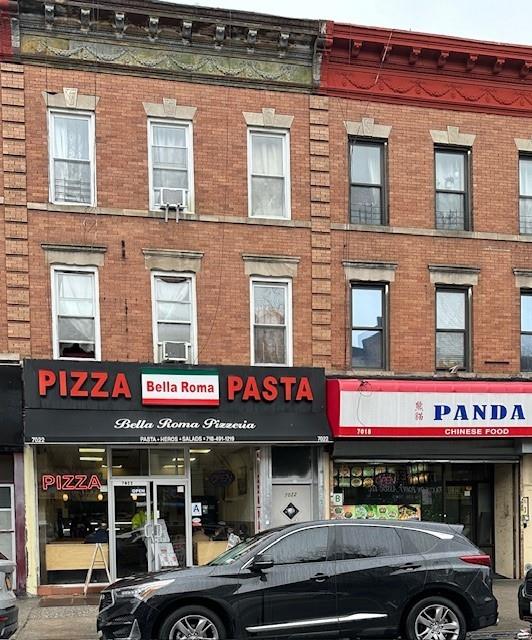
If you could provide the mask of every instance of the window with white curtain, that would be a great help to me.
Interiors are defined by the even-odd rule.
[[[468,370],[470,361],[469,324],[470,289],[437,287],[436,292],[436,369],[444,369],[457,368],[461,370]]]
[[[519,200],[520,222],[520,233],[525,234],[532,234],[532,156],[522,155],[519,158]]]
[[[291,344],[291,287],[289,281],[274,281],[266,279],[254,279],[251,283],[252,347],[252,365],[292,365]]]
[[[96,201],[95,190],[94,115],[90,114],[74,113],[63,111],[49,111],[49,128],[50,138],[49,145],[50,167],[50,200],[55,203],[67,203],[94,206]]]
[[[71,269],[55,266],[52,272],[53,288],[52,309],[53,313],[54,357],[59,358],[77,358],[100,359],[100,339],[97,271],[93,268],[82,268]]]
[[[249,174],[249,215],[259,217],[290,218],[289,139],[289,132],[272,132],[260,130],[249,130],[249,145],[248,152]]]
[[[385,143],[357,139],[350,142],[350,223],[355,224],[372,224],[379,225],[385,223],[386,194],[385,185]]]
[[[193,278],[189,276],[182,276],[175,274],[155,273],[152,280],[153,320],[155,357],[156,362],[161,359],[161,347],[163,342],[183,342],[188,344],[188,359],[192,364],[195,360],[196,349],[195,340],[195,295]]]
[[[192,164],[193,160],[192,145],[191,124],[166,121],[149,120],[150,210],[158,210],[165,204],[173,205],[177,204],[182,206],[185,211],[193,211],[193,190],[192,186],[193,178]]]

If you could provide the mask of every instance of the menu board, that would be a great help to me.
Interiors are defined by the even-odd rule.
[[[353,505],[333,506],[331,515],[333,519],[392,520],[421,520],[421,504],[377,505],[361,504],[359,505]]]

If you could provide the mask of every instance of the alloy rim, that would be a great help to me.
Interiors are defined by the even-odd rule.
[[[460,633],[460,623],[457,616],[451,609],[444,605],[440,604],[433,604],[424,608],[418,615],[415,622],[415,632],[416,640],[458,640]]]
[[[212,621],[201,615],[188,615],[181,618],[175,623],[170,632],[169,640],[219,640],[218,630]]]

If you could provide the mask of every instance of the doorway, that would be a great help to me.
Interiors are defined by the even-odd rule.
[[[190,502],[188,484],[183,480],[153,479],[127,479],[121,478],[112,480],[111,491],[111,525],[110,529],[111,561],[111,571],[114,579],[169,567],[182,567],[191,565],[192,555],[189,506]]]

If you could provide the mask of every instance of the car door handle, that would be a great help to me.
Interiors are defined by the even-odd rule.
[[[414,570],[419,568],[422,566],[419,564],[411,563],[407,563],[403,565],[401,565],[397,568],[404,570]]]
[[[321,573],[317,573],[316,575],[311,578],[311,580],[315,582],[320,583],[324,582],[329,579],[329,578],[330,577],[325,574]]]

